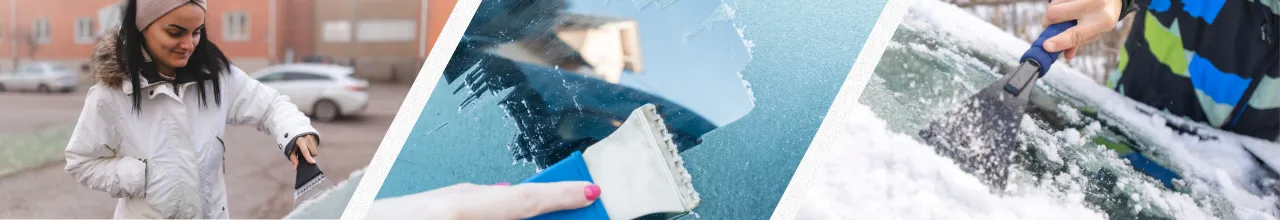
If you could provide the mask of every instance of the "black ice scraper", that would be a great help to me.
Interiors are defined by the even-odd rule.
[[[938,153],[956,160],[962,169],[974,174],[986,184],[1002,189],[1006,183],[1008,165],[1012,163],[1013,153],[1017,147],[1016,139],[1019,125],[1035,82],[1047,72],[1061,53],[1051,53],[1044,50],[1043,45],[1044,41],[1076,25],[1076,21],[1069,21],[1048,26],[1045,30],[1024,54],[1018,67],[978,93],[965,100],[938,119],[929,123],[928,127],[918,133],[928,144],[934,146]]]
[[[289,154],[296,155],[298,159],[298,165],[296,169],[295,191],[293,195],[295,202],[303,195],[314,188],[325,180],[323,173],[317,165],[306,160],[303,157],[297,149],[296,143],[292,142],[286,147],[287,156]]]

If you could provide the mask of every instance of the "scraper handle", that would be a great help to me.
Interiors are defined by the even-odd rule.
[[[290,155],[297,155],[298,161],[298,165],[296,168],[295,190],[303,188],[306,184],[319,176],[323,175],[323,173],[317,165],[306,160],[300,155],[300,151],[298,150],[295,142],[290,142],[286,147],[287,156]]]
[[[1043,42],[1059,34],[1072,27],[1076,26],[1077,22],[1073,20],[1071,21],[1059,23],[1048,26],[1036,40],[1032,44],[1030,48],[1025,52],[1020,61],[1025,62],[1032,60],[1039,65],[1040,76],[1043,77],[1057,59],[1061,52],[1049,52],[1044,49]]]
[[[594,182],[583,157],[580,152],[575,151],[568,157],[543,170],[534,176],[524,181],[523,183],[544,183],[566,181],[583,181]],[[605,220],[609,219],[608,214],[603,205],[603,201],[598,200],[588,206],[578,209],[557,211],[533,217],[526,220]]]

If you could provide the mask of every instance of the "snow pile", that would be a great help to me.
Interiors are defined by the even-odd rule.
[[[1020,137],[1021,141],[1037,147],[1045,158],[1054,164],[1045,166],[1054,167],[1065,166],[1067,171],[1054,176],[1048,181],[1037,181],[1029,176],[1035,175],[1025,170],[1017,170],[1010,176],[1019,176],[1010,181],[1008,191],[1015,194],[1024,192],[1024,188],[1031,188],[1033,192],[1040,190],[1078,190],[1096,197],[1107,197],[1113,194],[1123,195],[1128,202],[1116,202],[1105,208],[1119,208],[1128,209],[1133,213],[1145,212],[1147,216],[1175,217],[1179,219],[1216,219],[1214,214],[1219,212],[1219,208],[1212,205],[1219,202],[1207,195],[1190,195],[1165,189],[1158,181],[1142,174],[1130,167],[1127,160],[1121,158],[1115,152],[1101,145],[1092,143],[1089,139],[1103,131],[1100,122],[1093,121],[1079,129],[1067,128],[1060,131],[1049,131],[1036,124],[1029,116],[1024,116],[1021,126],[1023,132]],[[1113,173],[1115,177],[1114,185],[1109,186],[1098,181],[1107,181],[1097,175],[1103,172]],[[1089,187],[1110,187],[1108,188],[1093,188],[1092,191],[1079,189]]]
[[[1144,106],[1098,85],[1078,75],[1059,74],[1046,76],[1045,83],[1060,91],[1089,101],[1108,122],[1120,127],[1137,140],[1153,154],[1170,161],[1171,168],[1188,178],[1187,182],[1193,192],[1213,194],[1204,196],[1209,200],[1226,200],[1231,206],[1229,214],[1241,219],[1275,219],[1280,212],[1277,208],[1277,197],[1268,193],[1260,184],[1270,179],[1264,169],[1243,146],[1249,142],[1244,137],[1224,135],[1215,140],[1203,140],[1198,136],[1181,134],[1166,127],[1166,120],[1177,120],[1168,115],[1149,115],[1138,110]]]
[[[1280,213],[1277,209],[1277,198],[1259,185],[1273,181],[1243,146],[1263,144],[1267,148],[1278,148],[1273,144],[1228,134],[1222,136],[1217,140],[1202,140],[1198,137],[1176,133],[1164,125],[1167,120],[1181,120],[1158,111],[1153,116],[1138,110],[1144,106],[1097,84],[1068,65],[1058,64],[1038,84],[1052,92],[1060,92],[1076,100],[1066,100],[1084,103],[1095,110],[1107,124],[1118,127],[1135,140],[1158,160],[1168,160],[1171,168],[1186,177],[1184,182],[1190,189],[1190,197],[1184,193],[1172,192],[1144,181],[1137,181],[1133,178],[1121,179],[1116,187],[1132,194],[1133,199],[1142,201],[1147,208],[1156,208],[1182,219],[1215,218],[1209,214],[1215,212],[1218,217],[1247,219],[1275,219]],[[1012,64],[1029,47],[1028,43],[1004,32],[998,28],[952,5],[934,0],[917,0],[911,8],[910,19],[922,21],[935,27],[939,32],[948,33],[946,37],[976,49],[1000,56]],[[1085,151],[1096,149],[1106,151],[1099,146],[1091,146],[1082,138],[1099,129],[1091,125],[1080,131],[1045,131],[1024,121],[1023,130],[1035,139],[1055,138],[1070,145],[1083,144],[1087,147],[1063,146],[1035,144],[1043,150],[1057,153],[1047,153],[1051,161],[1060,162],[1063,151],[1096,163],[1083,165],[1106,167],[1133,173],[1132,168],[1125,169],[1118,165],[1125,165],[1114,154],[1090,153]],[[1066,109],[1068,120],[1078,120],[1077,110]]]
[[[951,159],[937,155],[931,147],[920,143],[905,135],[889,132],[883,120],[876,117],[867,106],[859,104],[851,111],[845,135],[840,135],[822,165],[806,198],[806,202],[797,217],[801,219],[1105,219],[1106,215],[1084,206],[1083,193],[1078,190],[1059,191],[1042,188],[1028,188],[1016,195],[1002,195],[993,193],[975,177],[961,170]]]

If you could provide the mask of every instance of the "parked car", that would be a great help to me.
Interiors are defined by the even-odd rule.
[[[335,62],[330,58],[325,56],[317,55],[310,55],[302,58],[301,61],[303,63],[324,64],[335,64]]]
[[[77,74],[70,69],[58,64],[47,62],[33,62],[19,65],[16,72],[8,73],[0,73],[0,92],[11,91],[35,91],[45,93],[52,93],[57,92],[68,93],[76,90],[78,86],[78,79]]]
[[[292,102],[304,113],[319,121],[332,121],[340,117],[360,114],[367,108],[369,98],[366,92],[369,82],[355,77],[353,69],[349,67],[321,64],[285,64],[268,67],[255,73],[252,77],[270,87],[274,88],[290,98]]]

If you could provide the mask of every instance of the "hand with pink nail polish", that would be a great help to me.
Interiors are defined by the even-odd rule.
[[[502,183],[491,185],[479,185],[468,183],[458,184],[425,192],[374,201],[366,217],[370,219],[524,219],[539,215],[556,211],[582,208],[591,205],[601,194],[601,189],[596,185],[583,181],[568,181],[551,183],[525,183],[513,186],[508,183]]]

